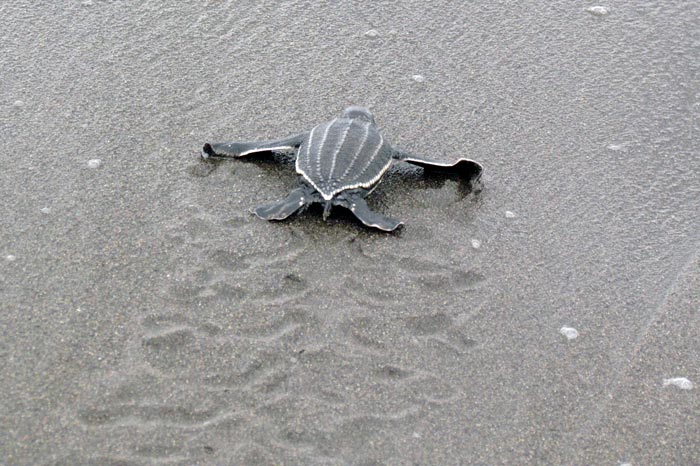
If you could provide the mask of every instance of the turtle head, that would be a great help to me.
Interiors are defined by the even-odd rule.
[[[373,124],[375,123],[374,117],[371,112],[367,108],[359,106],[350,106],[343,111],[342,117],[352,119],[358,119],[369,122]]]

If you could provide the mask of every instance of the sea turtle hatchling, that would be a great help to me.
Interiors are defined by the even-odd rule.
[[[315,127],[309,131],[272,141],[254,142],[206,143],[202,150],[202,158],[207,159],[214,157],[244,157],[261,152],[285,152],[296,151],[296,172],[301,175],[299,187],[291,191],[285,199],[250,210],[259,217],[268,220],[282,220],[313,203],[325,204],[323,219],[327,218],[333,205],[347,207],[364,225],[391,232],[400,226],[401,222],[371,211],[364,199],[378,183],[394,161],[407,162],[431,170],[455,174],[471,183],[477,181],[482,174],[482,166],[473,160],[461,158],[452,164],[414,156],[391,146],[380,133],[372,114],[367,108],[352,106],[345,109],[341,116]]]

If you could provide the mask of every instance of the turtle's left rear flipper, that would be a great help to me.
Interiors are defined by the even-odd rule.
[[[419,166],[430,172],[434,172],[451,174],[455,174],[465,180],[476,182],[481,176],[483,169],[482,165],[475,161],[465,158],[461,158],[452,163],[438,161],[416,156],[400,151],[396,154],[396,159]]]
[[[214,158],[237,157],[243,157],[251,154],[269,152],[280,152],[291,151],[299,147],[307,137],[308,133],[300,133],[283,139],[270,141],[249,142],[207,143],[203,146],[202,155],[204,159]]]

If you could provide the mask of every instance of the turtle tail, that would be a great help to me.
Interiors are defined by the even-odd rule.
[[[325,203],[325,205],[323,213],[323,219],[325,222],[330,215],[332,207],[332,202],[329,200],[328,199]]]

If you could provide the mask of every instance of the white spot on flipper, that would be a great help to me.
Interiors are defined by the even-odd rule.
[[[609,9],[607,7],[603,6],[592,6],[586,9],[586,11],[596,16],[604,16],[608,14],[609,13]]]
[[[673,385],[681,389],[686,390],[691,390],[694,386],[692,382],[688,379],[684,377],[674,377],[676,378],[663,379],[663,386],[665,387],[669,385]]]
[[[579,335],[578,331],[574,328],[573,327],[563,326],[560,330],[559,332],[563,335],[569,340],[571,340],[576,339]]]
[[[88,167],[91,168],[98,168],[101,166],[102,162],[100,159],[92,159],[88,161]]]
[[[425,81],[425,77],[423,75],[417,74],[415,75],[413,75],[412,78],[415,82],[422,83]]]
[[[516,214],[514,212],[510,211],[506,210],[508,211],[505,211],[505,217],[511,219],[515,218],[516,216]]]
[[[481,242],[480,240],[474,238],[472,239],[471,240],[471,245],[474,249],[478,249],[480,248],[482,243]]]

